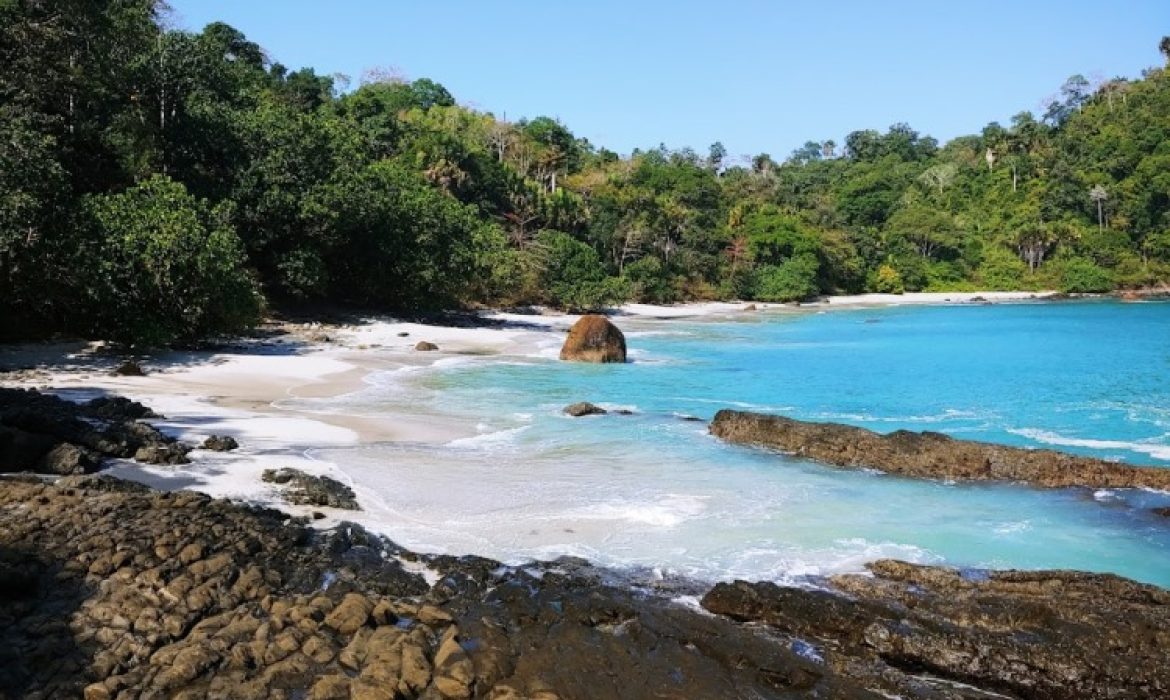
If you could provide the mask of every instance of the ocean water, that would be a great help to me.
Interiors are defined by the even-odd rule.
[[[366,518],[395,540],[423,551],[481,554],[512,563],[564,555],[583,556],[605,565],[712,580],[739,578],[791,581],[806,576],[861,570],[865,562],[884,557],[971,567],[1080,569],[1111,572],[1170,587],[1170,520],[1149,513],[1153,506],[1170,505],[1170,495],[1143,491],[1042,490],[1007,484],[954,484],[835,469],[751,448],[724,444],[708,435],[705,421],[723,406],[772,412],[803,419],[848,423],[884,432],[902,428],[940,431],[964,438],[1057,449],[1170,468],[1170,304],[1099,301],[858,309],[801,313],[765,312],[695,320],[616,319],[626,331],[633,361],[624,365],[581,365],[554,360],[563,332],[549,332],[537,356],[452,357],[429,369],[380,373],[358,394],[322,401],[319,409],[371,414],[408,410],[474,426],[477,436],[440,444],[400,442],[316,453],[342,467],[368,505]],[[635,412],[573,419],[560,413],[566,404],[582,400]]]

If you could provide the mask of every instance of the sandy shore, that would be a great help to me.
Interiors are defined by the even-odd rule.
[[[191,464],[180,467],[148,466],[129,461],[113,464],[109,473],[163,489],[192,488],[212,495],[283,507],[276,492],[259,478],[264,469],[290,467],[350,482],[338,465],[312,457],[312,450],[393,441],[445,443],[478,435],[475,425],[419,410],[329,411],[314,408],[314,400],[361,393],[376,373],[408,371],[441,363],[472,361],[479,357],[555,358],[564,334],[579,316],[558,313],[481,312],[476,323],[460,327],[376,319],[349,326],[290,326],[285,336],[241,342],[226,350],[164,353],[142,360],[148,376],[123,378],[110,372],[123,358],[104,351],[99,344],[42,344],[0,347],[0,367],[32,369],[18,374],[0,375],[3,385],[48,388],[67,397],[83,399],[103,393],[124,395],[154,408],[167,419],[155,422],[161,430],[195,446],[212,434],[236,437],[241,449],[228,453],[195,450]],[[692,319],[761,313],[801,313],[803,308],[1025,300],[1038,296],[1031,293],[988,292],[834,297],[798,308],[790,305],[714,302],[665,306],[630,304],[614,310],[618,324],[629,330],[642,330],[671,319]],[[419,340],[439,345],[437,353],[414,350]]]
[[[975,292],[921,292],[898,294],[878,294],[838,295],[826,297],[822,304],[838,307],[849,306],[883,306],[939,304],[997,302],[1014,302],[1043,299],[1058,294],[1053,291],[1025,292],[1010,292],[979,291]]]

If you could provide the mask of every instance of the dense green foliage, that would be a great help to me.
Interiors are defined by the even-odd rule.
[[[0,316],[5,334],[62,329],[130,342],[163,343],[239,328],[255,319],[262,305],[322,301],[394,309],[476,304],[544,303],[581,310],[631,299],[658,302],[706,298],[798,300],[829,292],[1048,288],[1090,292],[1163,283],[1170,274],[1170,72],[1155,67],[1138,80],[1115,79],[1095,86],[1075,75],[1040,119],[1027,112],[943,145],[905,125],[850,133],[843,144],[810,141],[781,163],[764,154],[734,164],[718,142],[704,155],[660,147],[625,157],[592,145],[547,116],[513,123],[459,105],[438,82],[375,76],[353,90],[308,68],[291,72],[227,24],[213,24],[198,33],[161,29],[159,0],[0,0]]]

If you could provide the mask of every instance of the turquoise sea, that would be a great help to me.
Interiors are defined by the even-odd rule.
[[[360,393],[332,400],[328,410],[415,410],[475,426],[477,436],[444,444],[392,443],[318,453],[342,467],[373,506],[369,511],[391,537],[422,550],[488,555],[511,563],[570,554],[613,566],[713,580],[733,577],[790,581],[803,576],[860,570],[865,561],[887,557],[971,567],[1103,570],[1170,587],[1170,519],[1152,514],[1149,508],[1170,504],[1170,494],[1139,491],[1043,490],[1008,484],[952,484],[837,469],[718,441],[707,434],[705,422],[723,406],[770,412],[802,419],[848,423],[884,432],[902,428],[941,431],[962,438],[1057,449],[1170,468],[1170,304],[1088,301],[749,313],[699,319],[614,319],[626,330],[633,362],[603,366],[561,363],[551,357],[564,334],[551,331],[540,356],[458,357],[420,371],[385,371]],[[562,406],[582,399],[635,413],[572,419],[561,414]]]

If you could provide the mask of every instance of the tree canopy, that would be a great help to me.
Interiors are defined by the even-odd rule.
[[[240,329],[269,305],[324,301],[389,309],[486,304],[542,303],[583,310],[630,299],[658,302],[719,298],[790,301],[832,292],[1053,288],[1084,293],[1162,283],[1170,276],[1170,72],[1155,66],[1138,79],[1090,80],[1072,75],[1040,116],[1024,112],[943,144],[903,123],[851,132],[842,141],[809,139],[781,163],[764,152],[738,161],[717,141],[702,154],[656,146],[623,157],[577,136],[560,120],[543,115],[514,122],[460,105],[441,83],[374,71],[352,91],[343,80],[281,65],[238,30],[219,22],[193,33],[164,27],[160,0],[19,0],[0,3],[0,311],[5,335],[65,331],[136,343],[166,343]]]

